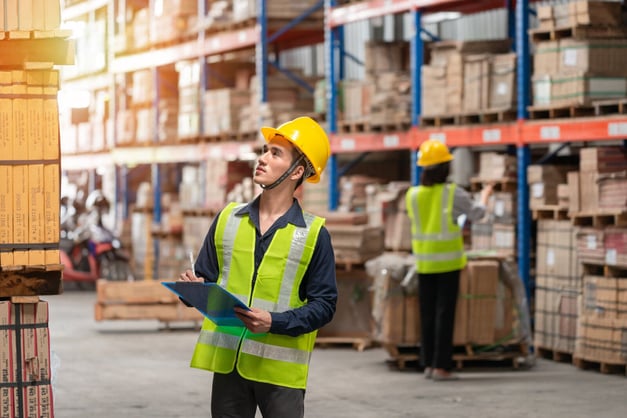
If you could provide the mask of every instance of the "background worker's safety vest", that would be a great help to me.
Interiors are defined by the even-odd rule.
[[[324,219],[304,212],[306,227],[298,227],[292,224],[277,230],[258,269],[256,283],[252,289],[256,230],[248,215],[236,215],[241,206],[231,203],[221,213],[216,224],[215,239],[220,273],[217,282],[250,306],[273,312],[282,312],[300,307],[307,303],[299,298],[299,288],[315,247],[320,229],[324,224]],[[317,331],[294,337],[269,333],[255,334],[242,327],[232,327],[218,326],[205,318],[190,366],[220,373],[230,373],[236,366],[240,375],[249,380],[302,389],[306,387],[310,357],[313,350]]]
[[[406,195],[406,207],[411,220],[412,236],[412,250],[416,260],[416,268],[418,273],[439,273],[460,270],[466,265],[466,258],[461,230],[452,215],[455,188],[456,184],[439,184],[432,186],[420,186],[410,188]]]

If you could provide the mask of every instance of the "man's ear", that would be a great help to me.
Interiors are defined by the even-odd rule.
[[[304,176],[305,169],[304,168],[302,165],[299,165],[292,171],[291,176],[290,176],[292,180],[299,180],[297,179],[301,176]]]

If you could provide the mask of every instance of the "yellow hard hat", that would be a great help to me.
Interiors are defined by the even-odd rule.
[[[453,160],[453,155],[449,151],[448,147],[443,143],[437,140],[429,139],[421,144],[418,154],[418,158],[417,165],[423,167],[439,164]]]
[[[267,143],[276,135],[279,135],[290,141],[295,146],[304,154],[314,172],[311,176],[306,179],[309,183],[315,183],[319,182],[321,174],[325,168],[330,154],[330,142],[323,128],[315,121],[309,117],[299,117],[281,125],[277,128],[267,127],[262,127],[260,130]]]

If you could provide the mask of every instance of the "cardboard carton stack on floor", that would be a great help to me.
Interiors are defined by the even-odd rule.
[[[579,304],[580,313],[577,324],[577,336],[574,356],[579,359],[606,364],[626,365],[625,350],[625,337],[627,333],[627,280],[625,273],[627,266],[627,228],[621,225],[620,219],[627,211],[627,183],[625,177],[627,170],[627,154],[622,146],[602,146],[581,149],[579,171],[569,173],[568,180],[571,191],[571,212],[582,220],[590,221],[576,229],[576,243],[577,257],[584,265],[582,292]],[[607,220],[603,223],[593,222],[596,218],[605,216]]]
[[[455,115],[465,112],[478,112],[491,109],[505,110],[514,108],[516,99],[515,92],[515,81],[516,55],[510,53],[511,40],[492,40],[490,41],[467,41],[463,42],[447,41],[433,43],[430,47],[430,61],[422,67],[422,116]]]
[[[50,340],[48,325],[48,303],[43,301],[36,303],[13,303],[9,301],[0,301],[0,397],[2,401],[0,405],[0,417],[45,417],[49,418],[54,416],[52,386]]]
[[[521,321],[515,312],[516,301],[510,283],[503,275],[498,260],[470,260],[466,268],[462,270],[456,313],[453,343],[457,346],[488,346],[494,344],[507,344],[520,341],[521,337],[516,324]],[[414,267],[415,259],[409,254],[385,253],[366,263],[367,273],[373,277],[373,309],[372,314],[374,322],[373,339],[393,348],[404,346],[420,346],[421,330],[418,297],[418,290]]]
[[[57,294],[62,292],[59,246],[60,232],[60,150],[58,102],[59,74],[52,63],[38,62],[37,54],[31,54],[28,62],[17,64],[5,61],[0,71],[0,295],[0,417],[54,417],[51,377],[48,319],[48,303],[39,299],[40,294]],[[1,3],[0,32],[19,31],[29,36],[24,42],[38,43],[36,33],[47,31],[47,36],[55,36],[60,27],[60,2],[56,0],[40,1],[40,7],[32,7],[31,2],[6,0]],[[7,40],[0,42],[0,57],[11,56],[11,48],[25,48]],[[43,39],[37,47],[46,47]]]
[[[570,220],[539,219],[537,226],[536,277],[535,306],[535,329],[534,340],[537,347],[559,352],[572,354],[575,348],[576,326],[579,313],[578,303],[581,297],[582,291],[581,269],[576,250],[576,232]]]
[[[573,29],[573,36],[547,41],[538,41],[535,45],[533,68],[533,106],[590,106],[594,100],[623,98],[627,96],[627,59],[624,51],[627,45],[620,2],[583,0],[578,0],[573,2],[538,6],[538,16],[541,28],[530,32],[560,30],[564,28]],[[605,36],[595,35],[595,28]]]

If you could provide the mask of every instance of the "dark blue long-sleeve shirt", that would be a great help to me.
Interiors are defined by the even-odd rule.
[[[296,336],[313,331],[320,328],[331,321],[335,312],[337,299],[337,291],[335,269],[335,259],[330,237],[327,229],[322,227],[310,262],[305,272],[299,291],[300,300],[307,300],[307,304],[297,309],[281,312],[271,312],[272,322],[270,332],[292,336]],[[306,226],[301,207],[296,199],[286,213],[282,216],[262,235],[260,231],[259,220],[259,196],[241,209],[235,214],[240,215],[248,214],[256,229],[254,260],[253,289],[256,281],[258,268],[277,230],[286,227],[288,222],[302,228]],[[208,281],[216,282],[219,274],[219,268],[215,246],[216,217],[207,234],[203,246],[198,255],[195,265],[196,274]]]

